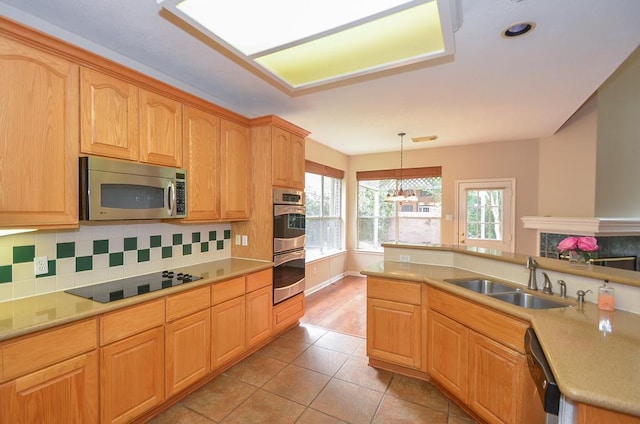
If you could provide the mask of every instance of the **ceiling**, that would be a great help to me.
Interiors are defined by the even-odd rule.
[[[273,113],[309,131],[313,140],[349,155],[399,150],[398,132],[406,132],[405,149],[531,139],[552,135],[598,88],[640,43],[640,0],[462,0],[463,25],[455,34],[456,56],[426,65],[417,65],[294,94],[287,93],[243,65],[196,38],[173,21],[155,0],[0,0],[0,11],[4,15],[134,68],[250,118]],[[537,25],[532,32],[521,37],[506,39],[500,34],[507,26],[520,21],[533,21]],[[437,134],[438,140],[422,143],[410,143],[407,139]]]

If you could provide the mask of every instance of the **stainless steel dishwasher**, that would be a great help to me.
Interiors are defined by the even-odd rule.
[[[554,424],[559,422],[559,416],[561,394],[552,372],[543,351],[538,339],[533,329],[529,327],[525,334],[525,347],[528,365],[530,372],[537,387],[537,390],[546,413],[546,424]]]

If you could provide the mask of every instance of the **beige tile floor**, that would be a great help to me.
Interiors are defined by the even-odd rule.
[[[429,383],[372,368],[367,365],[365,339],[332,331],[306,324],[301,324],[281,336],[149,422],[153,424],[222,423],[316,424],[331,423],[403,423],[472,424],[473,420]]]

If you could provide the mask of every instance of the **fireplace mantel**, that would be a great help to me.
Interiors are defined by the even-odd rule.
[[[591,236],[619,236],[640,235],[640,218],[610,218],[588,217],[565,217],[543,216],[526,216],[521,218],[525,229],[534,229],[542,232]]]

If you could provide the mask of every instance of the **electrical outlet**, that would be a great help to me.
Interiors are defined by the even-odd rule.
[[[236,245],[240,245],[241,243],[241,235],[236,235],[235,238],[235,243]]]
[[[42,256],[44,257],[35,257],[34,260],[34,271],[35,275],[41,275],[46,274],[49,272],[48,267],[48,260],[46,256]]]
[[[402,262],[410,262],[410,256],[408,255],[400,255],[399,259],[401,263]]]
[[[242,235],[242,246],[248,246],[248,236],[246,235]]]

